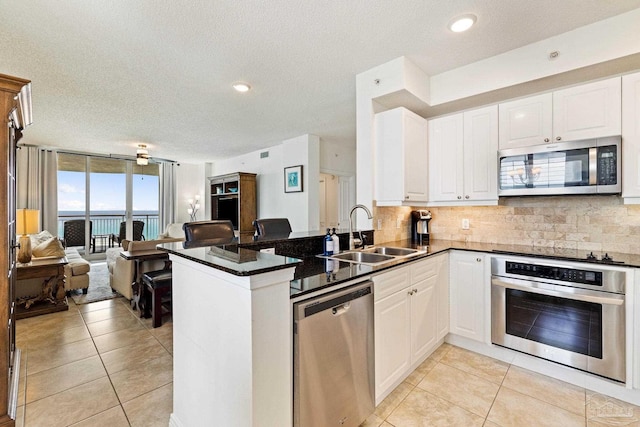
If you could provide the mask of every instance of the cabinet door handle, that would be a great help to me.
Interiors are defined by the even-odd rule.
[[[408,194],[407,196],[406,194],[405,199],[407,199],[408,201],[409,197]]]
[[[419,292],[418,291],[417,289],[413,289],[413,292],[414,294]]]
[[[413,295],[414,291],[413,293],[413,290],[409,291],[408,290],[408,295]]]
[[[560,141],[561,139],[561,137],[559,136],[555,138],[557,139],[555,140]]]
[[[549,142],[549,138],[544,138],[544,142]]]
[[[467,195],[466,194],[465,199],[469,199],[469,195]]]
[[[480,258],[476,258],[477,263],[478,262],[481,262],[483,260]]]
[[[463,198],[461,196],[457,196],[458,201],[459,200]]]

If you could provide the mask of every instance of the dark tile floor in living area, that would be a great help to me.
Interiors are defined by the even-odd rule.
[[[151,329],[151,319],[141,319],[129,309],[128,301],[123,298],[76,306],[71,299],[69,311],[25,319],[17,321],[17,345],[24,352],[21,368],[17,427],[54,426],[110,427],[131,426],[167,426],[172,407],[172,323],[166,316],[161,328]],[[518,427],[525,426],[579,426],[584,427],[623,426],[640,427],[640,407],[635,406],[447,344],[443,344],[380,404],[363,425],[367,427],[454,426]]]

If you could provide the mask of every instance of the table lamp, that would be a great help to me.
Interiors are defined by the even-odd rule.
[[[16,214],[16,233],[20,235],[20,246],[17,257],[18,262],[23,263],[30,263],[32,256],[31,240],[30,242],[29,234],[36,234],[39,230],[39,210],[33,209],[17,209]]]

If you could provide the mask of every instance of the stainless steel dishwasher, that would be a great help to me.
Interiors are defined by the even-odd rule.
[[[321,296],[294,304],[294,425],[298,427],[328,427],[359,426],[374,410],[374,376],[373,353],[374,349],[372,281],[367,281]]]

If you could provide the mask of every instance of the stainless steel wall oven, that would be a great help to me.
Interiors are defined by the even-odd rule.
[[[508,257],[494,257],[492,261],[491,299],[492,303],[492,342],[496,344],[622,382],[626,382],[625,349],[625,292],[626,272],[599,266],[532,258]]]

